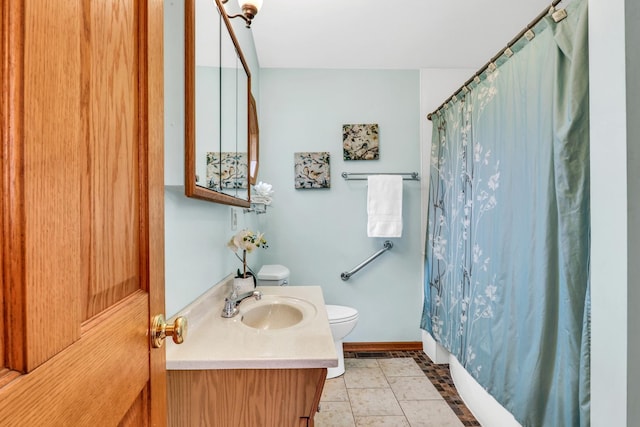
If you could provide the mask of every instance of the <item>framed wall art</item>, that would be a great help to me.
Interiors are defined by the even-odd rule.
[[[344,160],[379,160],[379,129],[378,124],[343,124],[343,156]]]
[[[307,189],[330,188],[330,152],[294,152],[295,184],[295,189]]]

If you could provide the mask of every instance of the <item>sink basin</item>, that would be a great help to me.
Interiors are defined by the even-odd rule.
[[[246,325],[254,328],[263,329],[280,329],[290,327],[300,323],[303,319],[303,313],[297,308],[287,304],[274,303],[276,304],[260,305],[249,310],[242,316],[242,322]]]
[[[243,308],[241,306],[241,323],[252,328],[264,330],[274,330],[288,328],[295,326],[309,319],[315,315],[315,306],[309,302],[295,298],[283,297],[271,298],[263,297],[263,299],[250,304]]]

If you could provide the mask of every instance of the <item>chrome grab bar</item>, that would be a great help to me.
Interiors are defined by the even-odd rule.
[[[341,273],[341,279],[346,282],[350,277],[371,262],[376,258],[385,252],[393,247],[393,243],[387,239],[383,244],[383,248],[378,251],[365,260],[350,271]]]

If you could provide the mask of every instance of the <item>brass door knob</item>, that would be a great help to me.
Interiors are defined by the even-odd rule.
[[[172,325],[167,324],[163,315],[161,314],[153,316],[151,328],[151,339],[153,348],[161,348],[167,336],[171,336],[175,344],[179,344],[183,343],[186,336],[188,323],[186,318],[181,316],[176,318]]]

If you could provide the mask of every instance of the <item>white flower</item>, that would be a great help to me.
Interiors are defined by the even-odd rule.
[[[228,241],[227,245],[236,255],[242,262],[243,266],[243,272],[242,277],[246,278],[247,270],[246,254],[251,252],[257,247],[267,248],[267,244],[263,233],[254,233],[252,230],[244,229],[237,233]],[[242,250],[242,258],[237,254],[237,250]]]
[[[259,203],[266,205],[270,205],[272,199],[271,195],[275,192],[272,189],[272,185],[260,181],[255,186],[254,184],[254,189],[255,195],[252,195],[251,200],[252,202]]]
[[[274,192],[272,189],[272,185],[261,181],[254,185],[254,189],[257,195],[259,195],[265,197],[270,197]]]
[[[256,247],[266,247],[266,241],[263,233],[255,233],[252,231],[247,229],[243,229],[233,236],[232,237],[227,244],[227,245],[233,252],[237,252],[239,249],[251,253]]]

